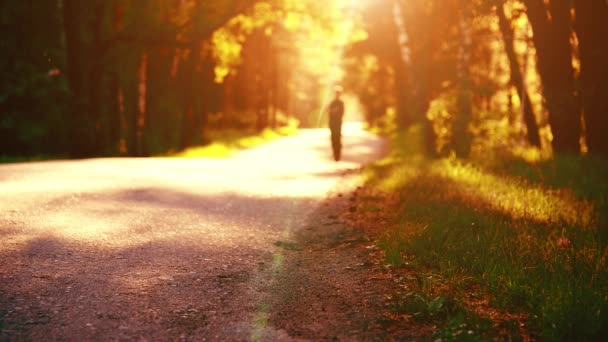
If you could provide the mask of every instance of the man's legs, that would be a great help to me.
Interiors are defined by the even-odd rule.
[[[332,125],[331,130],[331,137],[334,160],[339,161],[341,157],[341,125]]]

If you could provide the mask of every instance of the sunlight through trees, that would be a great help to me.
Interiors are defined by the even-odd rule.
[[[99,155],[153,155],[211,143],[213,132],[231,129],[259,131],[284,125],[294,119],[303,127],[324,125],[323,111],[334,84],[340,84],[362,104],[369,125],[384,128],[423,125],[428,152],[466,157],[497,149],[515,151],[537,149],[546,158],[554,152],[606,154],[607,145],[601,134],[606,130],[608,50],[603,42],[608,11],[605,1],[479,0],[474,1],[442,0],[316,1],[270,0],[180,1],[98,0],[85,4],[78,1],[43,0],[33,4],[11,1],[3,3],[4,42],[1,132],[4,156],[52,155],[90,156]],[[21,27],[20,21],[34,24]]]

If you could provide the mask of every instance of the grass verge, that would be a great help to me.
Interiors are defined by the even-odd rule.
[[[298,130],[298,123],[292,119],[286,126],[275,129],[266,129],[260,132],[237,130],[233,129],[210,132],[208,138],[213,142],[203,146],[192,147],[180,152],[170,152],[164,156],[179,158],[225,158],[241,150],[254,147],[282,137],[291,136],[297,134]],[[69,159],[69,156],[55,156],[43,155],[27,157],[4,156],[0,155],[0,164],[5,163],[12,163],[44,161],[63,159]]]
[[[43,155],[34,156],[28,157],[3,156],[2,156],[0,154],[0,164],[5,163],[17,163],[28,162],[45,161],[63,159],[67,159],[67,157],[58,155],[57,156]]]
[[[385,214],[387,223],[377,244],[384,252],[387,263],[395,268],[406,266],[415,271],[419,289],[402,295],[395,306],[415,316],[441,318],[441,327],[435,336],[443,339],[474,340],[483,338],[488,327],[481,315],[476,314],[471,305],[480,293],[490,298],[488,304],[501,310],[524,315],[527,329],[533,337],[551,341],[568,340],[598,340],[608,335],[608,268],[606,262],[608,255],[608,177],[608,162],[587,157],[559,156],[553,160],[534,164],[513,160],[503,159],[490,165],[450,158],[433,160],[426,159],[422,153],[418,131],[414,129],[394,139],[395,153],[368,169],[368,186],[373,194],[360,204],[359,210],[370,212],[381,210]],[[512,337],[518,335],[512,320],[501,327]],[[466,324],[476,325],[474,330]]]
[[[254,147],[282,137],[294,135],[297,133],[297,124],[292,124],[276,129],[266,129],[259,133],[247,132],[232,130],[227,130],[219,132],[210,133],[210,140],[214,142],[204,146],[192,147],[180,152],[174,153],[169,155],[170,157],[185,158],[225,158],[241,150]]]

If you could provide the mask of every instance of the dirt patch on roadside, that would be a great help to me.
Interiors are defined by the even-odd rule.
[[[276,270],[266,303],[271,308],[268,325],[281,332],[286,332],[291,339],[323,341],[338,341],[449,340],[531,340],[524,326],[525,314],[514,314],[493,306],[490,296],[474,283],[467,290],[454,296],[454,290],[441,284],[434,284],[431,292],[426,290],[424,277],[426,273],[414,267],[404,266],[394,269],[388,266],[383,251],[377,246],[391,226],[390,211],[398,197],[377,194],[368,186],[353,186],[346,177],[343,183],[309,219],[307,227],[295,233],[293,241],[282,241],[276,245],[282,248],[283,262]],[[409,261],[415,255],[404,255]],[[379,210],[366,210],[367,206]]]
[[[361,187],[351,192],[341,189],[328,198],[311,218],[308,227],[296,233],[294,241],[285,244],[292,248],[284,248],[284,262],[276,272],[271,291],[272,295],[268,300],[272,310],[268,323],[276,329],[287,332],[291,337],[309,340],[420,340],[432,333],[434,327],[411,321],[407,315],[399,315],[391,308],[394,302],[392,295],[405,285],[405,279],[396,279],[384,265],[382,252],[373,245],[374,237],[370,236],[363,226],[354,221],[355,201]]]

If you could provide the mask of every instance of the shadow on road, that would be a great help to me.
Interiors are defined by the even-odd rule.
[[[220,335],[240,339],[248,339],[251,332],[251,314],[256,311],[256,291],[263,291],[264,275],[271,271],[275,244],[287,230],[298,229],[307,221],[302,215],[310,205],[310,198],[264,198],[244,197],[234,194],[219,196],[201,196],[158,188],[141,188],[104,195],[90,195],[83,215],[94,221],[96,217],[118,216],[116,227],[83,235],[69,236],[70,230],[41,233],[10,252],[2,251],[0,295],[0,339],[58,340],[77,336],[86,340],[147,338],[169,340],[182,335],[188,337]],[[20,229],[0,229],[0,237],[18,240],[27,227]],[[125,208],[122,212],[102,210],[110,203],[117,203]],[[147,216],[146,210],[163,213],[166,217],[158,223],[155,216]],[[120,225],[120,217],[137,217],[138,221]],[[57,206],[69,199],[60,198],[46,205]]]

